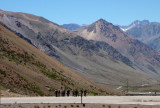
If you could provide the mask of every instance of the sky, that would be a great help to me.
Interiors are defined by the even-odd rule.
[[[152,22],[160,22],[160,0],[0,0],[0,9],[8,11],[28,13],[43,17],[47,19],[60,25],[65,24],[73,23],[80,24],[90,24],[96,21],[101,18],[105,19],[107,21],[112,23],[116,25],[128,25],[134,21],[137,20],[148,20]]]

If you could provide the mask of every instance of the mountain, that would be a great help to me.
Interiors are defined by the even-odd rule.
[[[125,27],[121,27],[122,31],[123,30],[130,35],[141,41],[151,47],[156,50],[159,50],[160,52],[160,23],[156,22],[149,22],[148,20],[145,20],[141,21],[136,21],[131,24],[132,25],[126,26],[126,30]]]
[[[137,20],[135,21],[131,24],[128,26],[119,26],[122,30],[126,32],[127,31],[135,27],[140,27],[148,24],[151,23],[147,20],[139,21]]]
[[[88,93],[92,95],[101,94],[119,94],[119,93],[113,90],[106,87],[103,87],[94,83],[65,67],[55,60],[51,58],[23,40],[7,29],[1,25],[0,26],[0,75],[1,79],[0,80],[0,84],[1,88],[6,89],[10,89],[10,91],[20,94],[33,96],[34,95],[54,95],[54,90],[57,89],[61,90],[66,89],[87,89]]]
[[[60,26],[41,17],[29,14],[22,13],[18,13],[3,11],[1,9],[0,14],[0,21],[3,25],[4,26],[35,47],[51,57],[57,60],[64,65],[75,71],[79,74],[95,82],[104,84],[115,85],[124,85],[126,81],[127,78],[130,79],[130,83],[131,85],[136,84],[140,84],[138,83],[142,81],[146,83],[154,83],[155,79],[150,77],[146,74],[142,73],[138,70],[135,69],[135,66],[131,60],[124,56],[117,50],[110,45],[105,42],[94,41],[92,40],[88,40],[84,38],[79,35],[76,34],[79,32],[71,32]],[[93,27],[89,29],[91,32]],[[153,75],[158,75],[155,73],[153,73]],[[120,28],[115,27],[118,29]],[[116,36],[114,39],[115,40]],[[150,80],[147,79],[152,79]]]
[[[81,29],[86,27],[88,25],[84,25],[72,24],[65,24],[61,25],[61,26],[69,30],[74,31],[78,29]]]
[[[112,46],[124,56],[126,57],[136,66],[135,69],[140,71],[150,76],[153,76],[158,78],[160,75],[160,57],[159,53],[154,50],[131,36],[122,31],[118,26],[114,26],[114,25],[102,19],[101,19],[97,21],[83,29],[78,31],[79,35],[89,40],[102,41],[107,43]]]

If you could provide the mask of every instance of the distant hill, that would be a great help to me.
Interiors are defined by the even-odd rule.
[[[84,25],[72,24],[65,24],[61,25],[61,26],[69,30],[74,31],[78,29],[81,29],[86,27],[88,25]]]
[[[149,22],[148,20],[138,21],[138,20],[134,22],[128,26],[121,26],[121,29],[124,30],[124,31],[132,36],[133,36],[137,39],[148,45],[154,49],[160,51],[160,23],[156,22]]]
[[[57,60],[63,64],[86,78],[98,83],[112,85],[116,87],[120,85],[124,85],[126,82],[126,78],[130,79],[130,85],[137,85],[141,82],[148,83],[155,83],[155,76],[160,72],[156,73],[151,70],[146,72],[150,74],[144,73],[137,69],[137,65],[140,65],[134,63],[133,59],[130,59],[123,55],[123,53],[121,54],[118,48],[116,50],[112,44],[100,41],[94,40],[94,37],[90,40],[84,39],[88,36],[93,36],[90,34],[83,38],[76,32],[69,31],[62,27],[41,17],[35,16],[30,14],[1,11],[0,14],[0,22],[7,28],[32,45],[46,54]],[[106,34],[112,32],[112,30],[116,30],[119,32],[119,28],[107,23],[107,25],[102,25],[102,31],[104,30]],[[124,33],[120,31],[120,35],[116,34],[110,37],[111,41],[116,42],[117,37],[124,36],[128,36]],[[95,24],[94,24],[87,27],[88,31],[93,33],[100,29],[95,28]],[[132,52],[131,53],[132,49],[130,49],[131,54],[137,55],[137,52]],[[114,29],[105,28],[108,26],[113,27]],[[135,41],[130,41],[131,43],[136,44]],[[122,50],[126,51],[125,48]],[[97,39],[102,39],[98,37]],[[130,38],[125,38],[126,40]],[[117,44],[117,46],[122,44]],[[157,69],[154,70],[157,72]],[[136,42],[139,43],[139,41]],[[127,45],[129,44],[124,44]]]

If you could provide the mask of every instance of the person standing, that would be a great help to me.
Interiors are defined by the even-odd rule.
[[[56,90],[54,90],[54,94],[56,97]]]
[[[60,96],[60,90],[58,90],[58,96]]]
[[[64,97],[66,94],[66,90],[64,88]]]
[[[76,88],[75,94],[77,98],[78,95],[78,90]]]
[[[87,90],[84,90],[84,96],[86,96],[87,92]]]
[[[55,89],[54,93],[57,98],[58,95],[58,91],[56,90]]]
[[[72,96],[75,96],[75,90],[73,88],[72,92]]]
[[[80,92],[82,98],[83,95],[83,90],[81,88]]]
[[[67,95],[69,98],[70,92],[70,90],[67,90]]]

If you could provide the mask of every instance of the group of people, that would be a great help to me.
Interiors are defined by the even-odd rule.
[[[84,96],[82,95],[86,96],[87,92],[87,90],[80,90],[80,91],[79,93],[78,89],[74,90],[70,91],[72,90],[67,89],[69,90],[65,90],[59,91],[61,90],[55,90],[54,93],[56,97],[62,96],[65,97],[63,96],[68,96],[69,97],[72,91],[72,97],[73,96],[75,96],[76,97],[80,95],[80,96]]]

